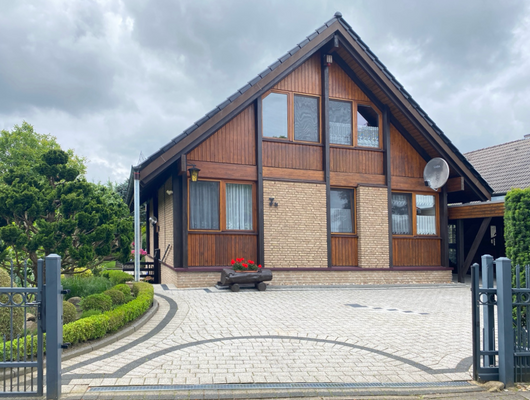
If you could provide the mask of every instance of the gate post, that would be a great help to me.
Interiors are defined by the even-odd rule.
[[[504,384],[507,388],[514,385],[514,336],[512,310],[512,290],[511,267],[511,260],[505,257],[496,259],[497,285],[498,297],[497,301],[498,305],[498,332],[499,378]]]
[[[61,273],[61,257],[55,254],[52,254],[46,257],[45,268],[46,266],[46,315],[46,354],[47,358],[46,373],[46,391],[47,399],[58,400],[61,396],[61,359],[63,335],[62,318],[63,313],[62,296],[62,289],[60,277]]]
[[[487,305],[483,306],[484,329],[483,340],[483,349],[486,351],[492,351],[495,349],[494,314],[494,306],[488,297]],[[490,289],[494,287],[493,280],[493,257],[490,255],[484,255],[481,257],[482,261],[482,288]],[[492,366],[495,364],[495,357],[487,355],[484,358],[484,363],[485,367]]]
[[[479,378],[480,358],[479,360],[480,348],[480,321],[479,298],[478,291],[479,293],[479,266],[475,262],[471,267],[471,281],[472,303],[472,336],[473,350],[472,354],[473,362],[473,380],[478,382]]]

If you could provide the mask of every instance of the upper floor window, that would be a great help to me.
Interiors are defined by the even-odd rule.
[[[319,98],[314,96],[299,95],[291,93],[270,92],[262,101],[262,118],[263,136],[271,138],[286,139],[292,141],[315,142],[320,142]]]
[[[426,195],[406,193],[392,193],[392,233],[396,235],[437,235],[436,212],[436,199],[434,195]],[[412,210],[415,210],[414,214]]]
[[[354,145],[358,146],[379,148],[379,113],[369,105],[356,104],[357,112],[356,116],[357,124],[356,135],[353,131],[352,114],[353,103],[348,101],[330,100],[329,107],[330,129],[330,143],[342,145]]]

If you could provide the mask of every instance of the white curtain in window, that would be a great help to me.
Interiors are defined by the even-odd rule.
[[[191,229],[206,229],[219,230],[219,182],[201,181],[190,182],[190,225]]]
[[[392,193],[392,234],[412,234],[412,223],[411,216],[409,213],[409,206],[410,196],[405,194]]]
[[[226,221],[227,229],[232,230],[253,230],[252,221],[252,185],[242,184],[236,184],[226,183]]]
[[[433,195],[416,195],[416,201],[417,215],[416,219],[417,223],[417,235],[436,235],[436,221],[435,198]]]
[[[435,200],[434,196],[430,195],[416,195],[416,207],[422,209],[424,209],[433,208],[435,204]]]
[[[338,233],[349,233],[353,232],[352,227],[352,217],[350,209],[345,209],[331,208],[331,232]]]

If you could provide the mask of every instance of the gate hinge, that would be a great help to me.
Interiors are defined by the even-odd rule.
[[[68,349],[68,347],[72,344],[68,342],[66,343],[61,344],[61,348],[64,349]]]

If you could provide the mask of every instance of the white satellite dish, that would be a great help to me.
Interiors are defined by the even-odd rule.
[[[424,169],[423,177],[424,176],[425,185],[436,191],[446,183],[449,177],[449,167],[447,163],[444,159],[440,158],[432,158],[427,164]]]

